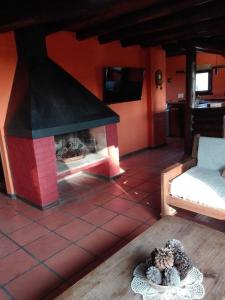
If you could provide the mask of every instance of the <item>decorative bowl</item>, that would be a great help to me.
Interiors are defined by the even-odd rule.
[[[133,274],[133,278],[131,283],[131,287],[134,292],[142,295],[144,300],[188,300],[201,299],[205,296],[205,291],[202,283],[203,279],[203,275],[197,268],[193,267],[188,273],[184,280],[182,280],[180,286],[166,286],[158,285],[148,280],[145,275],[145,268],[146,266],[143,262],[134,269]]]

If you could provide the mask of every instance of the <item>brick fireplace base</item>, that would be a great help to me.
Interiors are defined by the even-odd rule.
[[[54,137],[46,137],[38,139],[33,139],[8,136],[7,139],[8,150],[16,195],[21,198],[40,208],[44,208],[57,202],[59,198],[57,180],[57,171],[55,149]],[[114,177],[120,174],[119,158],[119,154],[117,136],[117,128],[115,124],[105,126],[107,149],[106,147],[107,157],[103,162],[97,166],[89,168],[85,170],[96,175],[101,175],[110,178]]]
[[[58,193],[57,178],[55,156],[55,150],[54,139],[53,137],[49,137],[38,139],[33,139],[13,137],[7,137],[7,140],[9,155],[16,195],[38,207],[43,208],[53,203],[58,200]]]

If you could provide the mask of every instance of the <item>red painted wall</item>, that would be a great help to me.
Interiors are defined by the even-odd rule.
[[[166,76],[166,60],[165,51],[160,48],[162,47],[154,47],[149,49],[149,70],[148,99],[150,99],[149,108],[151,115],[150,123],[152,142],[152,146],[157,146],[162,145],[166,143],[166,124],[165,117],[166,101],[166,82],[165,84]],[[158,69],[162,71],[163,80],[162,89],[160,87],[156,87],[155,80],[155,73]]]
[[[184,93],[185,95],[185,74],[176,73],[176,71],[183,70],[185,70],[186,62],[186,57],[182,55],[183,56],[178,56],[170,57],[166,58],[166,73],[167,71],[166,80],[166,97],[167,101],[173,101],[173,102],[177,101],[178,97],[178,93]],[[172,80],[170,81],[172,82],[168,82],[168,79]]]
[[[120,66],[141,67],[145,68],[147,64],[148,51],[137,47],[122,48],[118,42],[111,43],[106,45],[100,45],[97,40],[91,39],[81,42],[76,40],[73,33],[65,32],[59,32],[47,38],[48,53],[51,58],[84,85],[99,98],[102,99],[103,73],[103,67],[110,66]],[[149,117],[147,109],[147,95],[146,82],[144,82],[142,96],[142,100],[111,105],[111,108],[120,115],[120,122],[118,125],[118,135],[120,154],[121,155],[141,149],[150,146],[149,127]]]
[[[171,78],[172,82],[166,84],[166,96],[167,100],[173,101],[177,101],[178,97],[177,96],[178,93],[185,93],[185,74],[176,74],[176,70],[185,70],[186,62],[185,56],[176,56],[174,57],[170,57],[166,59],[167,79]],[[213,96],[211,97],[224,96],[225,94],[225,69],[219,69],[218,74],[213,76],[213,81],[212,85],[213,89]],[[221,55],[212,54],[208,53],[197,53],[197,64],[211,64],[212,66],[221,65],[221,64],[225,65],[225,57]]]

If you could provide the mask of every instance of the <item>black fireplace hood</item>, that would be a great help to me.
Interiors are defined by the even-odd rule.
[[[79,82],[47,56],[44,36],[38,29],[24,29],[15,33],[18,56],[18,60],[6,120],[6,131],[7,135],[21,137],[38,138],[68,133],[109,124],[119,122],[119,116],[102,102]]]

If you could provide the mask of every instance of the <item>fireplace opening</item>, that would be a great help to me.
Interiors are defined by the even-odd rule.
[[[80,171],[80,169],[90,166],[99,161],[106,159],[107,155],[106,147],[107,149],[106,141],[105,130],[104,126],[95,128],[83,130],[67,134],[60,135],[54,136],[55,144],[55,148],[58,173],[66,172],[72,170],[76,171],[76,170]]]

